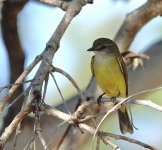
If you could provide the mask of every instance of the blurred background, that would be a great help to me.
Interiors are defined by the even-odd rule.
[[[53,65],[62,69],[69,73],[74,79],[83,91],[88,84],[91,77],[90,62],[93,54],[86,51],[90,47],[91,47],[94,40],[100,37],[105,37],[113,39],[121,26],[127,14],[131,12],[146,2],[146,0],[99,0],[101,1],[94,0],[94,4],[85,6],[78,16],[75,17],[69,27],[66,31],[61,41],[59,50],[57,52],[53,60]],[[47,42],[56,28],[65,13],[61,9],[48,6],[39,3],[35,1],[29,1],[18,15],[17,25],[18,23],[18,31],[20,38],[22,47],[26,55],[25,64],[25,68],[33,61],[35,57],[43,51]],[[162,114],[159,112],[150,108],[141,106],[133,105],[132,110],[134,123],[138,130],[135,130],[134,134],[129,136],[154,146],[160,149],[162,145],[161,141],[162,137]],[[146,50],[156,43],[162,40],[162,21],[161,17],[157,17],[151,21],[138,33],[129,50],[136,52],[141,52]],[[0,69],[1,67],[0,76],[0,87],[9,83],[10,70],[8,66],[9,62],[9,59],[6,52],[6,48],[1,33],[0,38]],[[55,74],[57,81],[65,99],[67,99],[78,93],[76,91],[69,81],[61,75]],[[52,79],[50,79],[48,86],[47,95],[45,101],[50,105],[56,105],[62,103],[60,96]],[[118,118],[113,116],[103,125],[104,131],[108,131],[112,133],[120,134],[118,127]],[[137,84],[142,82],[142,84],[148,84],[147,76],[151,76],[154,78],[156,77],[152,75],[153,71],[149,69],[150,73],[145,74],[147,80],[130,82],[129,81],[130,93],[134,93],[141,90]],[[143,99],[150,99],[154,102],[162,105],[161,98],[162,90],[157,92],[153,92],[146,96],[139,97]],[[120,147],[122,149],[126,150],[131,148],[133,150],[142,150],[143,148],[127,142],[119,141],[115,141]],[[143,65],[145,66],[137,69],[137,73],[145,72],[148,62]],[[28,79],[32,79],[37,69],[37,67],[29,74]],[[130,80],[133,81],[133,76],[136,72],[131,70],[129,73]],[[0,98],[2,98],[6,91],[0,93]],[[86,150],[91,145],[87,144],[85,148],[80,148]],[[107,147],[103,144],[102,150],[107,149]],[[157,78],[158,86],[162,85]],[[152,52],[156,56],[156,51]],[[158,52],[157,57],[161,57]],[[162,60],[161,64],[157,63],[162,66]]]

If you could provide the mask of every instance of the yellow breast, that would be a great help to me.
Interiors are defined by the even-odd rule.
[[[101,88],[108,96],[113,97],[119,96],[120,97],[126,97],[126,85],[124,77],[121,71],[121,69],[117,59],[115,56],[109,56],[105,55],[104,57],[96,57],[95,55],[94,62],[92,65],[97,82]]]

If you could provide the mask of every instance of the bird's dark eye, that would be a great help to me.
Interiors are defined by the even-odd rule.
[[[102,50],[101,51],[106,49],[108,47],[105,45],[101,45],[97,47],[98,50]]]
[[[103,46],[102,44],[101,49],[106,49],[107,48],[104,44]]]

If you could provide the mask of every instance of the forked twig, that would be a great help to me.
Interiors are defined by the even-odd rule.
[[[24,71],[18,78],[15,82],[15,84],[18,84],[17,85],[14,85],[10,88],[8,92],[3,98],[0,102],[0,112],[2,112],[4,107],[6,104],[7,103],[8,103],[11,97],[17,89],[18,88],[20,84],[19,84],[16,83],[20,83],[25,79],[25,78],[32,70],[38,63],[39,62],[41,61],[42,57],[43,56],[37,56],[35,59]]]

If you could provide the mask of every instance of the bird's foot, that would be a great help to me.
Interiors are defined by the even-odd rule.
[[[120,91],[117,96],[112,96],[111,99],[114,104],[118,104],[117,103],[116,99],[120,96]]]
[[[97,99],[98,106],[99,105],[100,105],[102,101],[101,100],[103,96],[104,95],[106,94],[104,93],[100,95]]]
[[[116,98],[119,96],[115,96],[111,97],[111,99],[114,104],[118,103],[116,101]]]

